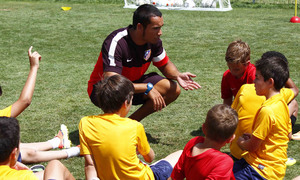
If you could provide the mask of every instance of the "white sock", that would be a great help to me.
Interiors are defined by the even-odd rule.
[[[47,141],[52,145],[52,147],[53,149],[58,148],[58,147],[60,143],[60,139],[58,137],[54,137],[53,139]]]
[[[72,147],[70,148],[65,150],[68,156],[68,158],[75,157],[80,155],[80,148],[78,147]]]

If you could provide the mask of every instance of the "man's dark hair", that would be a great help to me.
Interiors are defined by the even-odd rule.
[[[278,91],[285,85],[289,77],[289,73],[288,62],[282,58],[278,56],[267,56],[265,55],[255,63],[256,69],[256,70],[260,71],[260,72],[263,77],[265,82],[271,78],[274,80],[274,88]]]
[[[223,104],[219,104],[214,106],[208,111],[205,122],[206,133],[206,137],[214,141],[222,143],[229,139],[234,133],[236,129],[238,122],[238,116],[235,110],[230,107],[230,106]]]
[[[139,6],[136,10],[133,15],[133,28],[136,29],[138,23],[142,24],[145,29],[149,23],[150,25],[151,21],[150,19],[151,17],[155,17],[157,16],[162,17],[162,13],[161,12],[158,8],[152,5],[148,4],[144,4],[140,6]]]
[[[134,87],[131,81],[121,75],[114,75],[106,78],[99,82],[95,85],[96,95],[98,99],[99,105],[99,106],[104,112],[105,113],[114,113],[121,109],[123,103],[127,100],[129,104],[134,94]]]
[[[7,160],[12,152],[14,148],[18,148],[19,147],[20,137],[20,129],[18,121],[16,118],[4,117],[0,117],[0,162],[3,162]]]

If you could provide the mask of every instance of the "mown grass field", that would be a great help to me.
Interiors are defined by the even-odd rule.
[[[102,113],[89,100],[86,90],[89,77],[97,60],[103,40],[113,30],[129,25],[132,21],[133,9],[123,9],[123,2],[114,1],[110,4],[106,1],[85,3],[70,1],[8,1],[0,0],[0,84],[4,93],[0,98],[0,109],[5,108],[17,100],[28,75],[29,65],[27,50],[32,45],[42,56],[34,95],[32,103],[28,109],[18,117],[21,127],[21,136],[22,142],[46,141],[54,136],[62,123],[68,126],[73,144],[78,144],[78,123],[83,116]],[[251,46],[251,60],[253,64],[265,51],[274,50],[282,52],[289,59],[291,79],[300,87],[300,24],[295,24],[288,22],[294,14],[294,8],[271,8],[267,5],[257,8],[250,8],[247,4],[247,8],[236,7],[230,12],[173,11],[163,10],[164,23],[162,39],[168,55],[180,71],[189,71],[197,75],[195,79],[203,88],[195,91],[184,91],[176,101],[160,112],[150,115],[142,121],[148,136],[150,144],[156,153],[156,160],[164,157],[175,150],[182,149],[189,139],[198,135],[202,135],[201,126],[204,121],[207,111],[214,105],[222,102],[220,95],[220,84],[223,73],[227,68],[224,58],[226,49],[230,42],[240,38]],[[296,164],[287,168],[285,179],[291,179],[300,173],[300,142],[292,140],[289,144],[288,155],[298,160]],[[62,161],[77,179],[84,179],[84,158],[72,158]],[[62,11],[60,6],[72,6],[72,11]],[[298,132],[300,128],[299,119],[292,132]],[[221,150],[229,153],[228,145]],[[148,71],[157,71],[156,67],[151,67]],[[300,100],[299,95],[296,100]],[[138,107],[134,107],[132,112]]]

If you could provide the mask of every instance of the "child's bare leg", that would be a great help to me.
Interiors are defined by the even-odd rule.
[[[182,150],[178,150],[180,151],[177,151],[173,153],[172,153],[166,157],[162,159],[168,161],[172,166],[174,169],[174,165],[175,166],[183,151]]]
[[[58,148],[62,149],[63,148],[70,148],[71,143],[68,137],[68,135],[64,137],[64,133],[68,134],[68,131],[66,126],[65,125],[61,125],[61,128],[65,128],[62,130],[62,129],[58,131],[58,134],[53,138],[47,141],[43,142],[25,143],[21,143],[20,146],[21,150],[23,148],[33,149],[39,151],[45,151]]]
[[[46,167],[44,175],[44,179],[46,180],[51,179],[70,180],[75,180],[75,179],[68,169],[59,161],[57,160],[51,160]]]
[[[51,142],[50,144],[47,140],[46,142],[42,142],[28,143],[20,143],[20,149],[25,149],[23,148],[27,149],[30,148],[28,149],[33,149],[39,151],[44,151],[51,150],[53,148],[51,144]]]
[[[20,150],[23,164],[24,163],[35,163],[44,162],[52,160],[60,159],[64,159],[72,157],[79,156],[80,150],[80,148],[78,147],[72,147],[72,148],[64,150],[52,151],[38,151],[34,149],[24,148],[22,149],[21,147]]]

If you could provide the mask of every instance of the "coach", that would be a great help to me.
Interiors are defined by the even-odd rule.
[[[102,45],[102,48],[96,64],[88,82],[88,93],[92,102],[97,106],[98,102],[93,89],[94,85],[105,77],[117,74],[121,74],[133,82],[135,90],[135,92],[132,105],[144,104],[130,116],[130,118],[139,121],[153,112],[158,111],[177,99],[181,91],[179,85],[186,90],[191,90],[200,88],[199,84],[190,78],[197,76],[188,72],[182,73],[179,72],[176,67],[169,59],[163,47],[160,38],[162,31],[161,29],[164,24],[162,14],[154,5],[144,4],[137,8],[133,15],[133,24],[128,26],[129,27],[119,29],[111,33],[105,40]],[[165,77],[163,77],[154,72],[147,74],[145,74],[151,62],[160,70]],[[175,80],[179,83],[177,84],[174,80]]]

